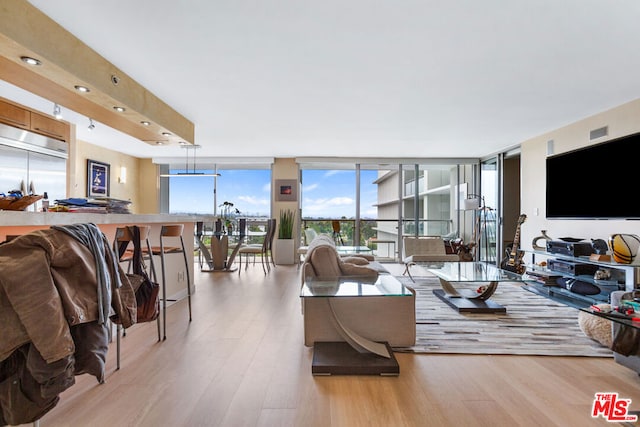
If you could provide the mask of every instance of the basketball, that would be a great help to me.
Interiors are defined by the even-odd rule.
[[[614,260],[619,263],[626,264],[630,264],[637,254],[640,247],[640,237],[632,234],[612,234],[609,239],[609,244]]]

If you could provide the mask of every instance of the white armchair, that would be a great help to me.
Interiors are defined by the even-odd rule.
[[[432,237],[403,237],[404,254],[405,254],[403,261],[405,265],[405,270],[402,275],[408,274],[412,281],[414,279],[411,275],[410,268],[418,263],[439,262],[447,261],[452,262],[459,261],[459,256],[456,254],[447,254],[444,241],[440,236]]]

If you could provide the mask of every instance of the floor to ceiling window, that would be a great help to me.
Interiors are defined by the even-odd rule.
[[[357,203],[356,188],[356,172],[353,166],[342,169],[321,169],[303,168],[301,172],[302,188],[301,207],[303,226],[313,228],[317,233],[333,235],[336,241],[349,245],[353,244]]]
[[[169,170],[169,177],[163,178],[168,180],[169,213],[218,215],[224,202],[233,203],[233,208],[240,212],[239,216],[253,218],[265,218],[270,216],[271,169],[198,169],[196,173],[179,175],[182,170]]]
[[[462,237],[465,232],[470,235],[469,228],[458,226],[465,223],[465,215],[461,207],[461,201],[466,197],[472,172],[471,162],[462,164],[337,164],[324,168],[311,165],[301,165],[302,186],[302,209],[303,226],[313,226],[317,232],[333,234],[332,221],[339,220],[342,242],[352,245],[368,245],[379,255],[383,253],[390,258],[396,258],[400,253],[402,236],[408,235],[423,236],[442,236],[446,238]]]

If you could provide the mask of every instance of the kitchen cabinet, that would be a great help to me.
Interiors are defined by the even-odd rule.
[[[13,103],[7,100],[0,98],[0,123],[19,128],[24,129],[62,141],[69,142],[70,138],[70,125],[66,122],[54,118],[28,109]]]
[[[69,141],[70,130],[68,124],[62,121],[48,117],[38,113],[31,112],[31,130],[40,134],[64,141]]]
[[[19,127],[25,129],[30,129],[31,121],[31,115],[30,111],[10,103],[0,100],[0,121],[11,126]]]

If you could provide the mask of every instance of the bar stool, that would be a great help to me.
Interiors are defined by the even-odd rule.
[[[151,247],[151,253],[156,256],[159,256],[161,261],[162,281],[163,317],[163,340],[166,340],[166,308],[167,304],[166,287],[166,268],[165,255],[182,253],[184,259],[186,271],[189,315],[189,321],[192,321],[191,292],[191,283],[188,260],[184,243],[183,234],[184,224],[173,224],[171,225],[162,225],[160,235],[160,247]],[[165,238],[179,238],[180,242],[180,246],[165,246]]]
[[[130,272],[134,254],[133,249],[129,249],[129,245],[133,242],[133,235],[130,227],[117,227],[113,243],[114,251],[118,258],[119,262],[128,262],[127,272]],[[137,226],[140,234],[140,241],[143,253],[151,253],[151,246],[149,240],[151,226]],[[117,339],[117,369],[120,369],[120,325],[116,325]],[[151,277],[154,282],[158,282],[152,256],[147,256],[150,265]],[[158,341],[161,341],[161,333],[160,318],[158,315],[157,324]],[[126,331],[124,331],[122,337],[126,336]]]

